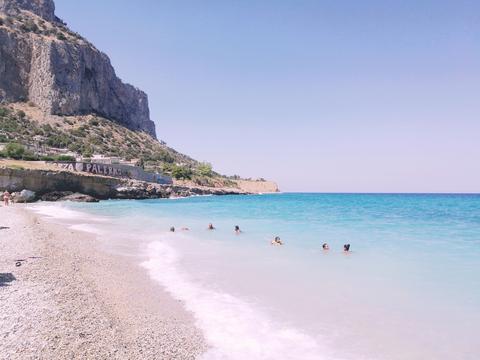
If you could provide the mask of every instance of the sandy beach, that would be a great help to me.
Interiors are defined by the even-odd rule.
[[[46,222],[20,205],[0,208],[0,359],[194,359],[207,349],[201,333],[195,326],[193,316],[183,309],[182,303],[174,299],[157,284],[151,281],[143,270],[133,261],[120,256],[108,254],[100,249],[94,236]],[[21,266],[15,266],[19,259]]]

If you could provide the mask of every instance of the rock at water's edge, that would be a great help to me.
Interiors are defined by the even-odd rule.
[[[24,189],[18,193],[15,193],[14,196],[12,196],[13,201],[17,203],[28,203],[36,201],[36,196],[35,192],[28,190]]]
[[[58,200],[60,201],[64,201],[81,202],[85,202],[90,203],[95,202],[99,202],[99,200],[89,195],[87,195],[79,193],[74,193],[63,197]]]

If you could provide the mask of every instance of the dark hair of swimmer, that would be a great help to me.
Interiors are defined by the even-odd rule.
[[[327,243],[324,243],[322,246],[323,249],[325,250],[329,249],[329,247]]]
[[[175,232],[175,227],[172,226],[170,229],[170,232]]]
[[[212,223],[211,222],[208,226],[208,229],[211,230],[215,229]]]
[[[279,236],[276,236],[275,239],[275,241],[280,241],[281,240]]]
[[[348,252],[350,249],[350,244],[345,244],[344,247],[344,251]]]
[[[240,231],[240,229],[238,225],[235,226],[235,230],[236,232]]]

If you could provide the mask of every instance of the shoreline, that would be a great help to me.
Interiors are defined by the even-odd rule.
[[[194,359],[206,351],[207,347],[202,333],[195,325],[195,319],[183,306],[182,302],[175,299],[164,290],[161,285],[153,281],[139,264],[121,255],[107,253],[101,249],[95,235],[75,230],[46,221],[23,206],[17,204],[10,207],[0,207],[1,226],[8,228],[0,230],[1,267],[0,272],[0,337],[0,355],[10,359],[40,358],[59,359],[67,358],[154,359],[163,358]],[[15,260],[24,260],[19,267],[15,267]]]

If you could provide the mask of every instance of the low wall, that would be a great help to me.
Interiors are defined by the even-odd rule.
[[[62,169],[77,172],[82,172],[99,175],[122,178],[134,179],[142,181],[163,184],[172,184],[173,182],[170,177],[159,174],[146,172],[140,167],[117,164],[104,164],[96,163],[74,162],[47,162]]]

